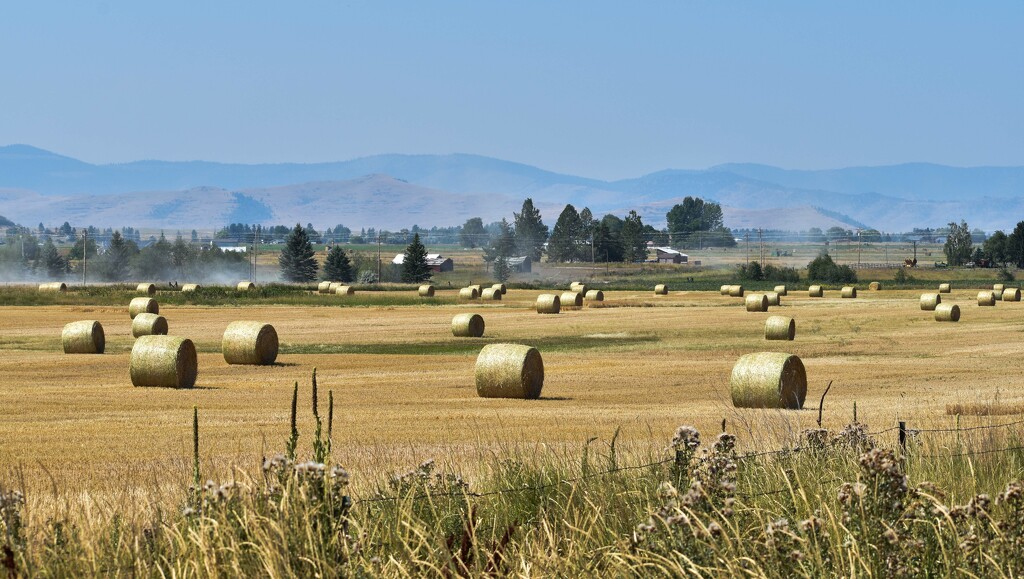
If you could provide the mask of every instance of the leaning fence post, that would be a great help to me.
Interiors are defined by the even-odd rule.
[[[905,456],[906,452],[906,437],[907,433],[906,429],[906,425],[904,421],[899,421],[898,426],[899,438],[899,442],[901,451]]]

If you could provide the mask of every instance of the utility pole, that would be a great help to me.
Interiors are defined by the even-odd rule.
[[[861,256],[862,244],[861,229],[858,228],[857,232],[858,240],[858,269],[860,269],[861,263]]]
[[[381,236],[379,226],[377,232],[377,243],[378,247],[377,266],[377,283],[380,284],[381,282]]]
[[[259,226],[257,226],[254,232],[254,241],[253,264],[253,283],[255,284],[257,281],[257,272],[259,236]]]
[[[913,241],[913,264],[916,268],[917,259],[916,254],[917,256],[917,240]]]
[[[758,232],[759,254],[759,264],[763,269],[764,263],[764,248],[762,235],[762,231],[759,227]]]
[[[750,266],[749,265],[749,256],[750,252],[749,243],[749,231],[745,232],[746,255],[745,262],[746,260],[746,265]]]
[[[83,230],[83,287],[87,285],[87,255],[88,229]]]

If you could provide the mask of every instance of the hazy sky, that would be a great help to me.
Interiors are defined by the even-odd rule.
[[[151,159],[247,162],[342,160],[380,153],[477,153],[593,177],[622,178],[664,168],[701,168],[722,162],[760,162],[797,169],[924,161],[958,165],[1024,165],[1024,1],[995,2],[696,2],[408,1],[299,1],[65,2],[14,0],[0,4],[0,144],[27,143],[96,163]]]

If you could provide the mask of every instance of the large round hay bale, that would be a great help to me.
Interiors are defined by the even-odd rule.
[[[157,291],[156,285],[152,283],[141,283],[137,285],[137,292],[142,293],[148,295],[155,295]]]
[[[353,287],[348,285],[336,285],[333,290],[334,295],[350,296],[355,294],[355,291]]]
[[[960,308],[954,304],[941,304],[936,307],[934,315],[936,321],[941,321],[958,322],[960,318]]]
[[[939,285],[939,293],[951,293],[951,284],[947,283],[943,283]]]
[[[153,335],[138,337],[132,349],[129,366],[131,381],[134,386],[168,387],[175,388],[190,388],[194,386],[198,371],[197,356],[195,346],[191,340],[174,336]]]
[[[742,285],[730,285],[729,288],[729,296],[734,297],[744,297],[744,289]]]
[[[799,357],[787,353],[771,352],[760,352],[743,355],[735,364],[730,377],[731,398],[735,407],[760,408],[775,408],[798,409],[802,408],[806,397],[807,384],[806,371]]]
[[[572,282],[569,287],[570,291],[579,293],[585,295],[589,288],[585,283],[581,282]]]
[[[502,295],[500,289],[496,289],[492,287],[487,288],[483,289],[481,296],[482,300],[499,301],[502,299]]]
[[[986,291],[988,290],[979,292],[977,298],[977,302],[979,306],[995,306],[996,299],[993,291]]]
[[[155,299],[146,297],[138,297],[132,299],[129,305],[129,314],[131,319],[134,319],[139,313],[146,313],[159,314],[159,306]]]
[[[483,317],[478,314],[468,313],[464,313],[453,316],[452,323],[452,332],[454,337],[482,337],[485,330],[485,323]]]
[[[869,290],[872,291],[879,291],[883,288],[882,287],[880,282],[875,281],[869,283]]]
[[[730,293],[731,285],[723,285],[721,286],[720,287],[720,294],[724,296],[728,296]]]
[[[746,311],[751,312],[763,312],[768,311],[768,299],[766,295],[754,293],[756,294],[750,294],[745,297],[745,301]]]
[[[769,306],[781,306],[781,297],[779,293],[774,291],[772,292],[765,292],[764,296],[765,295],[768,301]]]
[[[466,286],[476,290],[476,294],[478,297],[482,295],[482,286],[480,285],[469,285],[471,286]]]
[[[558,314],[561,308],[559,296],[554,294],[542,294],[537,297],[536,308],[537,312],[541,314]]]
[[[420,285],[418,289],[418,297],[435,297],[435,287],[432,285]]]
[[[339,287],[346,285],[344,282],[330,282],[327,293],[330,294],[335,294],[335,290]]]
[[[326,294],[330,293],[332,282],[328,281],[323,281],[318,284],[317,289],[318,294]]]
[[[787,286],[785,285],[779,285],[775,286],[773,291],[781,296],[787,296],[788,294]]]
[[[765,340],[787,340],[791,341],[795,339],[795,334],[796,328],[794,319],[786,316],[771,316],[767,318],[765,325]]]
[[[1001,297],[1002,301],[1015,302],[1021,301],[1021,290],[1017,288],[1006,288],[1001,292]]]
[[[467,287],[460,289],[459,296],[460,299],[475,299],[479,297],[477,290],[473,287]]]
[[[852,286],[844,286],[841,291],[841,298],[857,298],[857,291],[856,287]]]
[[[70,322],[64,326],[62,333],[62,343],[65,354],[102,354],[105,349],[105,336],[103,328],[99,321],[92,320]]]
[[[146,313],[139,313],[132,321],[131,329],[133,337],[137,338],[146,335],[168,335],[168,324],[166,318],[158,314]]]
[[[497,283],[490,286],[494,289],[501,292],[502,296],[503,295],[507,294],[507,288],[505,284],[503,283]]]
[[[535,399],[540,397],[544,379],[543,361],[539,352],[533,347],[515,344],[491,344],[483,347],[477,359],[475,369],[475,379],[478,395],[487,398],[504,398]]]
[[[236,290],[240,292],[244,292],[251,291],[256,289],[255,283],[248,281],[241,281],[236,285]]]
[[[599,290],[589,290],[585,296],[585,300],[589,302],[591,301],[600,302],[604,302],[604,295],[603,291]]]
[[[665,284],[656,284],[654,291],[655,295],[668,295],[668,286]]]
[[[997,290],[995,289],[990,292],[994,295],[993,296],[994,300],[999,301],[1001,301],[1004,288],[1001,288]]]
[[[818,285],[810,285],[808,291],[809,297],[815,298],[815,297],[819,298],[824,296],[824,292],[822,286]]]
[[[39,285],[38,290],[40,292],[47,292],[62,293],[67,291],[67,287],[66,283],[62,282],[49,282],[47,283],[43,283]]]
[[[1005,288],[1005,284],[1000,283],[998,284],[993,284],[992,289],[993,292],[996,292],[1001,293]]]
[[[227,326],[222,339],[222,351],[225,361],[230,364],[267,365],[273,364],[278,354],[279,344],[277,332],[272,325],[256,321],[234,321]]]
[[[567,307],[582,307],[584,302],[583,294],[576,292],[563,292],[560,296],[560,305]]]
[[[194,292],[202,288],[199,284],[191,283],[186,283],[181,286],[181,292]]]
[[[936,293],[926,293],[921,295],[920,300],[920,309],[926,311],[934,311],[939,304],[941,304],[941,296]]]

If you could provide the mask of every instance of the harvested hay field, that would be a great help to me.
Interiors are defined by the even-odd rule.
[[[943,300],[971,309],[958,324],[937,324],[919,309],[920,290],[866,292],[856,300],[842,299],[836,291],[811,300],[803,291],[790,294],[783,311],[801,327],[798,341],[764,341],[764,317],[750,315],[732,298],[713,292],[604,291],[605,302],[553,316],[536,315],[537,291],[516,289],[499,302],[454,303],[458,290],[438,291],[451,305],[370,305],[342,308],[248,305],[244,308],[168,305],[160,312],[173,322],[174,335],[190,338],[198,349],[199,376],[193,389],[132,388],[128,365],[133,340],[124,305],[0,306],[0,404],[11,418],[0,421],[0,468],[10,471],[20,465],[39,490],[52,486],[39,465],[44,465],[59,488],[112,493],[111,484],[130,471],[174,472],[174,483],[188,476],[191,407],[199,406],[203,425],[203,461],[215,473],[230,474],[232,467],[249,468],[288,437],[288,407],[294,382],[306,385],[315,366],[322,395],[334,390],[336,454],[353,473],[404,468],[430,458],[455,464],[508,443],[576,449],[591,436],[608,438],[621,426],[620,444],[664,446],[663,435],[686,421],[706,432],[717,432],[723,419],[740,432],[739,447],[777,446],[792,433],[815,426],[818,400],[827,382],[834,381],[824,411],[825,426],[837,429],[848,422],[855,401],[860,421],[882,430],[904,419],[912,429],[955,425],[946,405],[995,398],[1024,371],[1017,349],[1024,324],[1013,308],[974,307],[977,289],[955,290]],[[809,382],[805,410],[733,409],[728,379],[737,358],[762,350],[790,352],[802,358]],[[538,400],[479,398],[473,372],[481,347],[492,342],[534,345],[543,357],[545,382]],[[241,317],[273,324],[280,337],[280,353],[274,366],[227,365],[220,350],[224,327]],[[60,334],[65,323],[97,319],[107,333],[104,355],[64,356]],[[452,316],[467,311],[487,318],[487,337],[469,341],[452,336]],[[308,402],[300,403],[300,420],[311,420]],[[986,420],[961,412],[964,426]]]

